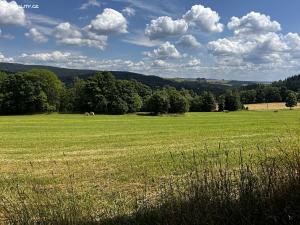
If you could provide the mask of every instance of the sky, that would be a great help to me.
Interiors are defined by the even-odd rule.
[[[115,70],[128,71],[164,77],[209,78],[232,80],[270,81],[281,79],[300,73],[300,13],[300,0],[280,0],[204,0],[200,1],[188,0],[74,0],[0,0],[0,62],[10,62],[27,64],[48,65],[70,68],[102,70]]]

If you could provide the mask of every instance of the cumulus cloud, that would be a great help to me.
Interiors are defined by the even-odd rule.
[[[292,33],[288,33],[286,36],[278,32],[281,30],[280,23],[271,20],[270,16],[254,12],[252,12],[240,18],[232,17],[230,22],[228,24],[228,28],[233,30],[234,32],[233,36],[228,37],[209,42],[207,46],[208,51],[215,57],[217,64],[220,64],[232,67],[242,67],[246,70],[268,69],[281,68],[288,66],[297,61],[300,55],[300,38],[298,34]]]
[[[123,15],[117,11],[107,8],[103,12],[103,13],[98,15],[95,19],[91,21],[89,25],[83,28],[79,28],[67,22],[61,23],[57,25],[54,29],[52,33],[55,38],[56,38],[58,43],[63,44],[80,46],[81,47],[85,46],[90,47],[94,47],[99,49],[104,50],[107,44],[108,36],[109,35],[120,33],[127,33],[127,21]]]
[[[125,17],[119,12],[113,9],[107,8],[105,8],[102,14],[97,15],[95,19],[91,21],[87,28],[92,32],[102,35],[108,35],[122,33],[128,33],[127,28],[127,21]]]
[[[201,63],[200,59],[192,58],[194,59],[189,60],[187,64],[187,66],[192,67],[199,66]]]
[[[139,61],[135,62],[130,60],[115,59],[99,60],[87,57],[87,56],[76,54],[69,52],[54,51],[52,52],[41,52],[29,54],[25,53],[24,52],[21,56],[17,57],[17,62],[28,64],[36,64],[49,65],[70,68],[86,69],[101,70],[118,70],[139,71],[145,71],[146,66],[147,67],[143,61]],[[1,52],[0,54],[0,62],[1,60]]]
[[[158,59],[153,61],[148,68],[149,68],[150,71],[159,71],[170,72],[178,74],[179,73],[183,73],[182,76],[185,72],[190,71],[198,71],[196,70],[201,68],[200,67],[201,62],[199,59],[193,58],[186,62],[174,63],[169,62],[165,60]]]
[[[26,61],[41,62],[56,62],[60,61],[61,62],[65,62],[69,60],[71,58],[72,54],[68,52],[52,51],[54,52],[46,53],[42,53],[28,54],[24,53],[18,58],[20,59],[26,62]]]
[[[173,20],[171,17],[165,16],[161,16],[163,17],[158,17],[157,19],[151,20],[151,24],[147,24],[145,31],[145,35],[151,39],[157,39],[164,38],[170,36],[180,35],[185,33],[188,29],[188,25],[185,20],[181,19],[177,20]]]
[[[24,26],[26,23],[26,18],[25,14],[24,9],[19,7],[17,3],[15,1],[11,1],[9,2],[5,0],[0,0],[0,24],[4,25],[8,24],[9,25],[17,25]]]
[[[48,40],[48,38],[42,33],[37,29],[35,28],[31,28],[26,34],[25,32],[25,36],[31,38],[34,42],[41,43],[46,43]]]
[[[205,33],[222,32],[224,27],[223,24],[219,23],[220,19],[220,17],[218,13],[207,7],[207,8],[202,5],[194,5],[183,17],[190,26],[200,30],[200,31]]]
[[[283,37],[284,40],[290,48],[291,51],[300,51],[300,38],[299,34],[295,33],[289,33]]]
[[[285,62],[287,63],[292,56],[293,58],[292,49],[296,49],[298,45],[297,40],[297,36],[289,34],[285,36],[272,32],[268,33],[254,36],[249,36],[247,37],[239,35],[227,38],[219,39],[215,41],[209,42],[207,47],[210,53],[212,53],[214,56],[231,59],[225,61],[229,62],[231,60],[246,64],[251,63],[249,64],[255,65],[264,64],[281,65]],[[290,41],[291,36],[295,37],[296,42]]]
[[[152,67],[157,68],[169,68],[170,66],[170,64],[163,60],[154,60],[151,65]]]
[[[201,45],[193,35],[185,35],[181,37],[176,43],[178,45],[185,48],[197,48],[201,47]]]
[[[233,30],[235,34],[255,34],[259,33],[276,32],[281,30],[281,25],[276,21],[271,21],[271,17],[257,12],[251,12],[246,15],[240,18],[234,17],[232,17],[230,22],[227,25],[229,29]]]
[[[61,40],[68,38],[81,38],[82,36],[81,31],[76,27],[71,25],[70,23],[66,22],[65,23],[61,23],[55,27],[55,28],[53,32],[54,36],[58,39],[63,39]]]
[[[213,54],[217,56],[240,55],[248,52],[254,47],[253,44],[255,45],[255,43],[249,42],[244,43],[244,41],[240,39],[232,38],[224,38],[222,39],[217,39],[219,40],[209,42],[207,46],[208,50]]]
[[[86,56],[84,56],[76,54],[69,52],[53,51],[51,52],[40,52],[28,54],[29,53],[24,53],[22,54],[18,57],[16,59],[17,62],[27,64],[31,64],[48,65],[61,67],[72,68],[76,68],[80,69],[84,68],[89,69],[94,69],[95,67],[99,62]]]
[[[250,62],[254,64],[269,64],[267,63],[273,64],[284,63],[285,59],[286,60],[289,53],[287,51],[289,47],[287,45],[280,36],[275,33],[268,33],[265,35],[263,35],[258,38],[256,42],[254,47],[248,54],[244,55],[244,58],[246,62]]]
[[[199,30],[204,33],[208,33],[221,32],[223,31],[223,24],[219,23],[220,19],[218,13],[212,10],[201,5],[195,5],[183,15],[182,19],[173,20],[170,16],[162,16],[155,19],[151,20],[150,24],[146,24],[145,35],[152,39],[160,39],[165,38],[171,36],[181,35],[187,32],[188,28],[191,27],[195,29]],[[195,43],[190,36],[185,39],[188,41],[192,41]],[[189,38],[190,40],[187,40]]]
[[[83,31],[67,22],[66,23],[62,23],[55,27],[54,31],[53,32],[54,37],[56,38],[58,43],[71,45],[93,47],[103,50],[104,50],[107,44],[107,36],[100,35],[93,33],[88,30],[83,30]]]
[[[94,6],[95,7],[101,7],[101,3],[96,0],[89,0],[85,3],[83,3],[79,9],[81,10],[85,10],[89,8],[90,7]]]
[[[129,17],[134,16],[136,12],[135,9],[134,9],[130,7],[127,7],[123,9],[122,12]]]
[[[0,51],[0,62],[10,63],[14,62],[14,59],[13,58],[9,58],[5,57]]]
[[[151,52],[144,52],[144,56],[145,55],[152,58],[163,59],[177,59],[182,57],[182,56],[179,51],[178,51],[174,45],[169,42],[165,42],[156,49],[155,49]]]

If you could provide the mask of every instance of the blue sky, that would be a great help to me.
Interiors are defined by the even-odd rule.
[[[167,77],[199,77],[225,79],[250,80],[263,80],[267,81],[281,79],[300,72],[300,35],[299,16],[300,1],[296,0],[285,1],[281,0],[253,0],[249,1],[239,0],[205,0],[201,1],[187,0],[157,0],[145,1],[137,0],[75,0],[71,1],[53,0],[19,0],[15,1],[5,0],[0,0],[0,61],[7,62],[15,62],[27,64],[38,64],[58,66],[72,68],[104,70],[124,70]]]

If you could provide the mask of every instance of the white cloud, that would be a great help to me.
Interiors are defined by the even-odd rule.
[[[14,62],[14,59],[13,58],[9,58],[5,57],[0,51],[0,62],[10,63]]]
[[[66,22],[65,23],[61,23],[55,27],[54,31],[53,32],[54,36],[58,39],[62,39],[61,40],[68,38],[81,38],[82,36],[81,32],[80,31],[77,27],[71,25],[70,23]]]
[[[152,67],[157,68],[169,68],[171,65],[165,61],[163,60],[154,60],[151,65]]]
[[[290,48],[291,51],[300,51],[300,38],[299,34],[295,33],[288,33],[288,34],[284,36],[284,40]]]
[[[66,23],[62,23],[55,27],[54,31],[53,32],[54,37],[56,38],[58,43],[72,45],[81,46],[94,47],[99,49],[104,50],[107,44],[107,36],[99,35],[91,32],[87,30],[81,30],[67,22]]]
[[[300,38],[298,34],[288,33],[290,34],[285,35],[278,33],[281,29],[280,24],[275,21],[271,21],[270,17],[266,15],[254,12],[252,12],[240,18],[232,17],[230,22],[228,24],[228,28],[234,30],[234,35],[226,38],[224,38],[209,42],[207,46],[208,51],[214,56],[217,64],[219,65],[239,68],[243,67],[243,69],[253,71],[259,69],[264,70],[268,69],[281,68],[288,66],[295,62],[296,58],[300,56]]]
[[[52,36],[53,32],[53,27],[63,23],[63,21],[59,19],[39,14],[34,13],[27,11],[26,13],[27,23],[26,25],[28,29],[35,28],[37,31],[46,36]]]
[[[42,33],[37,29],[36,28],[32,28],[28,31],[30,32],[25,33],[25,36],[31,38],[34,42],[41,43],[46,43],[48,40],[48,38]]]
[[[285,36],[272,32],[264,34],[245,36],[241,36],[239,35],[227,38],[219,39],[215,41],[209,42],[207,47],[210,53],[219,58],[223,58],[231,59],[229,60],[223,60],[223,62],[227,62],[231,64],[230,61],[238,61],[240,65],[243,61],[244,65],[249,64],[254,65],[264,64],[281,65],[289,62],[289,58],[292,57],[291,53],[291,49],[296,48],[297,44],[294,42],[288,42],[290,36]]]
[[[280,24],[276,21],[271,21],[270,16],[267,16],[263,14],[256,12],[250,12],[250,13],[240,18],[234,17],[232,17],[230,22],[227,25],[229,29],[233,30],[235,34],[255,34],[259,33],[276,32],[281,30],[281,28]]]
[[[130,7],[127,7],[123,9],[122,12],[129,17],[132,16],[134,16],[136,12],[135,9],[134,9]]]
[[[201,5],[194,5],[183,17],[187,22],[190,26],[200,30],[200,31],[205,33],[222,32],[224,27],[223,24],[219,23],[220,18],[217,12],[214,11]]]
[[[283,41],[281,37],[275,33],[268,33],[260,36],[257,40],[254,47],[248,54],[244,56],[245,61],[254,64],[282,64],[287,59],[288,53],[288,48],[287,44]]]
[[[72,56],[72,54],[68,52],[52,51],[54,52],[46,53],[40,53],[28,54],[24,53],[18,58],[21,60],[25,62],[31,62],[29,61],[36,62],[67,62]]]
[[[200,69],[201,61],[198,59],[194,58],[186,62],[174,63],[166,62],[168,61],[159,59],[153,61],[148,68],[151,72],[152,70],[155,72],[159,71],[161,73],[162,71],[167,73],[169,72],[176,73],[172,75],[174,76],[175,74],[183,76],[188,71],[197,71],[197,69]]]
[[[189,67],[199,66],[201,63],[200,59],[196,59],[194,58],[190,60],[189,60],[187,64]]]
[[[24,9],[20,8],[16,2],[14,1],[7,2],[6,0],[0,0],[0,24],[4,25],[8,24],[9,25],[17,25],[24,26],[26,23],[26,18],[25,14]]]
[[[28,54],[29,53],[24,53],[17,57],[16,61],[20,63],[29,64],[48,65],[60,67],[70,68],[74,68],[83,69],[83,68],[90,69],[96,69],[96,67],[99,63],[97,61],[86,56],[76,54],[69,52],[53,51],[51,52],[40,52]]]
[[[74,53],[68,52],[54,51],[52,52],[40,52],[31,54],[23,53],[21,56],[17,57],[17,62],[21,63],[30,64],[50,65],[55,66],[69,68],[85,69],[100,70],[116,70],[137,71],[135,72],[141,71],[145,71],[146,66],[147,67],[143,61],[134,62],[130,60],[114,59],[99,60],[87,57],[88,56],[80,55]],[[1,60],[1,52],[0,54],[0,62]]]
[[[179,41],[176,42],[176,44],[185,48],[197,48],[201,47],[201,45],[193,35],[186,35],[182,36],[179,40]]]
[[[162,16],[164,17],[158,17],[157,19],[151,20],[151,24],[147,24],[145,31],[145,35],[149,37],[151,39],[157,39],[164,38],[170,36],[180,35],[185,33],[188,29],[188,25],[185,20],[181,19],[177,20],[172,20],[172,18],[167,16]]]
[[[87,28],[92,32],[103,35],[108,35],[122,33],[128,33],[127,28],[127,21],[125,17],[119,12],[113,9],[107,8],[105,8],[102,14],[97,15],[95,19],[91,21]]]
[[[209,42],[207,46],[208,50],[213,54],[217,56],[239,55],[242,54],[247,53],[254,47],[255,43],[249,42],[244,43],[243,40],[234,38],[224,38],[222,39],[217,39],[219,40]]]
[[[96,0],[89,0],[85,3],[83,3],[79,9],[81,10],[85,10],[92,6],[97,7],[101,7],[101,3]]]
[[[155,49],[151,52],[144,52],[144,56],[145,55],[152,58],[163,59],[177,59],[182,57],[182,56],[179,51],[178,51],[174,45],[169,42],[165,42],[156,49]]]

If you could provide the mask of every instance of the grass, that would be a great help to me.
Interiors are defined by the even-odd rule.
[[[83,207],[85,221],[91,218],[90,214],[105,215],[128,215],[135,211],[136,198],[147,191],[145,199],[156,199],[162,185],[172,177],[183,177],[190,171],[190,163],[186,163],[186,158],[192,158],[195,151],[199,152],[198,158],[222,159],[226,149],[231,153],[226,162],[230,169],[239,168],[240,164],[240,154],[241,148],[246,161],[250,160],[251,156],[257,154],[257,149],[266,149],[270,155],[277,155],[277,137],[285,145],[292,149],[297,149],[299,145],[300,128],[299,124],[300,112],[296,110],[275,112],[268,111],[256,112],[208,113],[189,113],[183,116],[167,116],[157,117],[130,115],[118,116],[104,116],[86,117],[82,115],[43,115],[0,117],[0,159],[1,187],[3,198],[11,205],[22,205],[23,199],[32,199],[28,202],[35,202],[44,198],[43,204],[49,209],[49,205],[53,205],[53,215],[59,214],[54,209],[65,212],[64,218],[80,216]],[[40,204],[35,204],[35,207],[42,208]],[[35,211],[34,206],[29,212]],[[6,200],[5,195],[11,196]],[[64,224],[76,224],[67,222]],[[51,196],[50,200],[47,195]]]
[[[286,107],[285,103],[281,102],[277,102],[279,103],[267,103],[251,104],[245,105],[246,108],[247,106],[249,110],[277,110],[288,109],[290,108]],[[293,108],[296,109],[300,109],[300,104]]]

